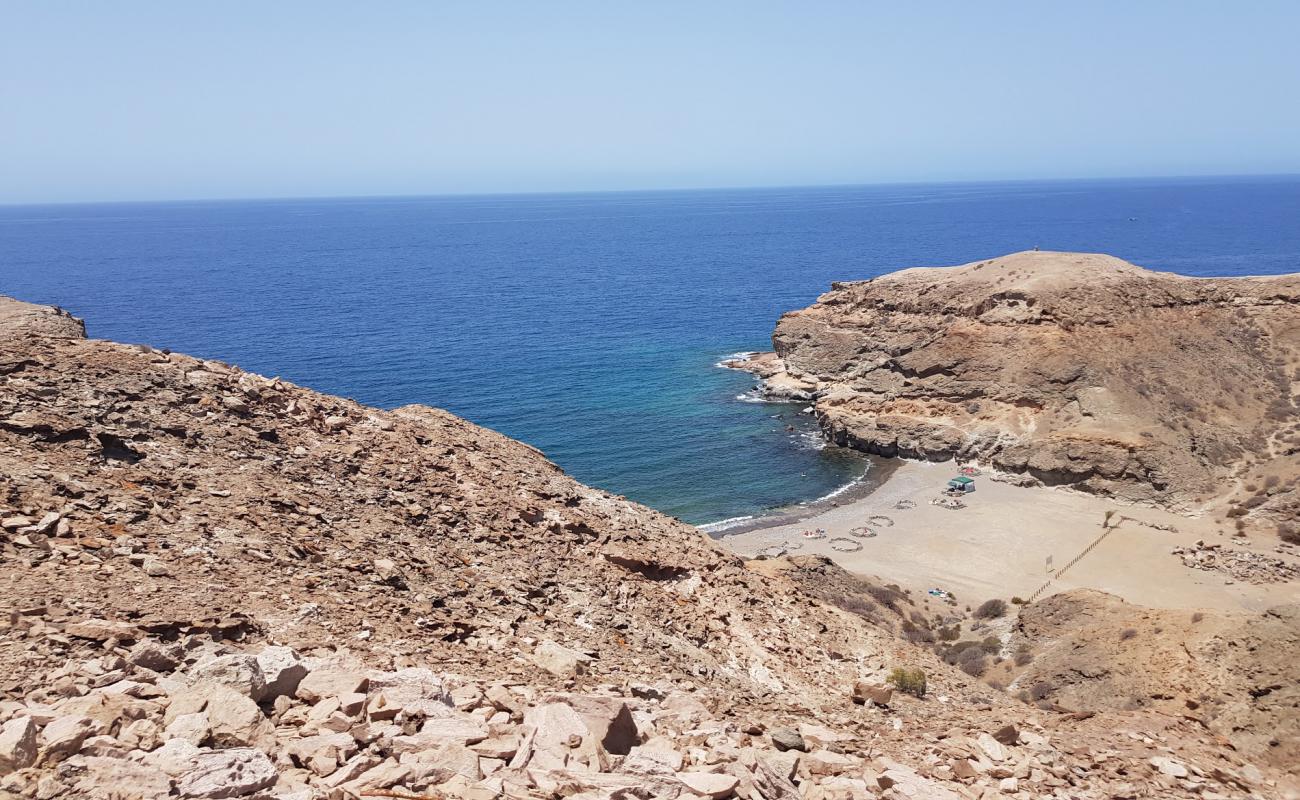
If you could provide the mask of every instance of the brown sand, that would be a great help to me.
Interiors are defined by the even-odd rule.
[[[1063,567],[1102,533],[1101,523],[1107,510],[1126,517],[1094,550],[1054,581],[1043,595],[1080,587],[1099,589],[1139,604],[1155,607],[1259,611],[1280,603],[1300,600],[1300,582],[1249,585],[1221,573],[1189,569],[1169,552],[1175,547],[1203,540],[1275,555],[1276,538],[1262,533],[1252,541],[1234,538],[1212,519],[1187,517],[1149,507],[1130,505],[1065,489],[1015,486],[981,474],[963,509],[955,510],[930,505],[947,481],[957,474],[954,464],[901,461],[881,485],[866,496],[796,521],[778,517],[772,525],[724,536],[723,543],[745,557],[754,556],[764,548],[786,542],[803,544],[792,553],[828,555],[849,571],[882,577],[918,592],[934,587],[953,592],[962,604],[974,605],[993,597],[1028,597],[1050,577],[1045,560],[1052,555],[1055,568]],[[834,537],[848,537],[863,546],[858,552],[837,552],[830,546]],[[849,530],[865,524],[878,534],[873,538],[852,537]],[[806,540],[800,531],[825,528],[826,539]],[[894,525],[869,524],[869,516],[887,515]],[[902,500],[916,505],[902,511],[895,506]],[[1176,532],[1158,529],[1150,525],[1174,526]]]

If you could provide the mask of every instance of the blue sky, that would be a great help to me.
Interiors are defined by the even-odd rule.
[[[1300,29],[1300,2],[1247,2],[866,2],[671,2],[492,2],[177,2],[0,0],[0,202],[404,194],[1300,172],[1300,58],[1293,38]]]

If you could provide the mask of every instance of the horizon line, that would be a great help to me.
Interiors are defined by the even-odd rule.
[[[652,194],[656,193],[828,189],[1015,184],[1106,182],[1168,180],[1173,181],[1277,178],[1300,178],[1300,172],[1165,174],[1121,176],[1068,176],[1062,177],[859,182],[812,184],[754,184],[644,188],[500,191],[435,192],[426,193],[286,195],[92,200],[62,200],[31,202],[0,201],[0,208],[20,208],[68,206],[133,205],[197,203],[277,202],[341,200],[397,200],[490,197],[531,197],[615,194]]]

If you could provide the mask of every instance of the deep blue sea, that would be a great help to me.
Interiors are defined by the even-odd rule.
[[[1268,274],[1300,270],[1300,177],[930,185],[504,196],[0,206],[0,293],[62,306],[85,318],[91,336],[172,348],[384,407],[421,403],[439,406],[534,445],[579,479],[697,523],[741,516],[826,495],[863,473],[865,461],[821,444],[799,406],[744,402],[750,376],[714,367],[720,358],[737,351],[765,349],[779,314],[812,303],[835,280],[860,279],[907,266],[961,263],[1030,248],[1107,252],[1145,266],[1192,275]]]

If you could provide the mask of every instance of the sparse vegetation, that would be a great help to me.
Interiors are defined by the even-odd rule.
[[[1039,681],[1029,688],[1029,695],[1032,700],[1036,702],[1044,700],[1055,688],[1050,682]]]
[[[899,667],[894,669],[886,680],[892,684],[901,692],[920,698],[925,696],[927,689],[927,677],[925,672],[920,668],[911,669]]]
[[[986,601],[977,608],[973,614],[976,619],[992,619],[999,618],[1005,615],[1007,611],[1007,603],[999,598]]]
[[[1290,523],[1280,523],[1277,527],[1277,534],[1282,541],[1293,544],[1300,544],[1300,527]]]
[[[987,660],[983,649],[977,646],[967,648],[959,653],[956,660],[959,668],[973,677],[980,677],[987,671]]]
[[[1138,635],[1138,631],[1133,628],[1126,628],[1121,632],[1120,639],[1122,641],[1126,641],[1135,637]]]
[[[1014,662],[1016,666],[1025,666],[1033,661],[1033,655],[1027,645],[1023,645],[1015,652]]]

